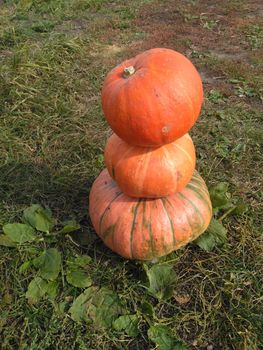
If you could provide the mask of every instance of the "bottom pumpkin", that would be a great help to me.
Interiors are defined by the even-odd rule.
[[[132,198],[122,193],[105,168],[94,182],[90,192],[89,205],[89,212],[91,220],[98,235],[110,249],[124,257],[129,259],[148,260],[166,255],[195,239],[207,229],[212,216],[212,207],[208,191],[205,183],[196,170],[190,181],[184,189],[169,196],[161,198],[155,199]]]

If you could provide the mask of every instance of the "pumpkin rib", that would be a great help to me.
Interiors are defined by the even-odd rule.
[[[198,192],[198,188],[195,186],[191,184],[188,184],[187,187],[188,188],[194,192],[200,199],[202,199],[207,206],[210,211],[211,211],[211,206],[207,200],[207,194],[206,192],[206,196],[203,196],[201,193],[200,188]]]
[[[138,208],[142,200],[140,199],[139,199],[137,204],[134,207],[133,219],[130,233],[130,254],[132,259],[133,257],[133,250],[132,246],[133,242],[133,237],[136,223],[136,219]]]
[[[115,169],[119,166],[118,165],[125,157],[126,156],[134,150],[134,146],[131,145],[131,148],[127,150],[124,154],[121,155],[120,160],[119,158],[117,162],[113,168]],[[113,171],[115,172],[115,170]]]
[[[115,197],[111,200],[109,204],[105,209],[103,213],[99,222],[99,231],[101,234],[101,228],[102,222],[108,210],[108,212],[109,212],[111,204],[121,195],[124,193],[120,192],[115,196],[117,197]]]
[[[193,202],[183,194],[180,192],[178,192],[178,196],[182,198],[186,201],[190,203],[191,205],[195,210],[198,214],[199,218],[200,218],[202,223],[202,227],[204,227],[204,220],[199,210]],[[185,211],[187,216],[188,216],[188,212],[187,214],[186,209]],[[191,228],[191,225],[190,226]]]
[[[187,151],[179,145],[175,143],[171,143],[172,146],[178,149],[180,149],[180,151],[181,151],[185,154],[192,165],[195,166],[195,162],[193,162],[193,159],[192,159]]]
[[[161,201],[163,205],[163,207],[167,215],[168,219],[170,223],[171,229],[173,240],[173,244],[176,245],[175,233],[172,220],[168,211],[165,204],[165,198],[161,198]]]
[[[152,229],[151,218],[152,212],[150,215],[150,220],[149,224],[146,225],[148,225],[149,233],[150,238],[151,246],[152,255],[156,254],[155,253],[154,241]],[[145,213],[147,202],[146,200],[143,200],[143,220],[147,220],[145,218]]]
[[[135,173],[135,178],[139,178],[143,181],[137,183],[137,190],[138,192],[143,191],[145,179],[146,175],[148,171],[148,165],[150,162],[151,157],[152,153],[150,152],[148,152],[143,164],[140,165],[143,166],[143,170],[141,173],[141,168],[142,167],[138,166]],[[137,175],[139,172],[140,176]]]

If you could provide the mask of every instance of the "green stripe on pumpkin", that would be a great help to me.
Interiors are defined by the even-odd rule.
[[[132,212],[134,216],[133,217],[132,225],[130,235],[130,253],[132,259],[133,257],[133,251],[132,247],[134,231],[136,222],[136,219],[138,208],[141,202],[141,199],[139,199],[137,204],[132,208]]]
[[[210,202],[207,200],[208,194],[204,194],[207,196],[205,197],[200,190],[201,189],[196,188],[196,187],[189,183],[187,186],[187,188],[188,188],[195,193],[195,194],[199,199],[205,203],[208,208],[210,212],[210,214],[212,210]]]
[[[165,211],[169,220],[170,224],[173,237],[173,243],[175,247],[176,244],[175,233],[172,220],[169,213],[165,203],[165,198],[161,198],[162,203]]]
[[[201,220],[201,227],[204,227],[205,222],[204,221],[202,214],[199,210],[194,203],[185,196],[182,193],[178,192],[178,196],[182,198],[189,203],[190,203],[195,210]],[[192,228],[191,224],[190,227]],[[187,216],[188,218],[188,215]]]
[[[100,219],[99,224],[99,234],[101,234],[101,230],[102,222],[107,212],[109,212],[111,204],[123,193],[121,192],[117,193],[116,195],[110,202],[105,209]]]

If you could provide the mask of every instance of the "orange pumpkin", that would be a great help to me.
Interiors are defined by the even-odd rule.
[[[102,90],[102,106],[106,119],[115,133],[125,141],[133,145],[144,146],[158,146],[172,142],[187,133],[194,124],[199,115],[203,99],[203,91],[201,79],[193,64],[183,55],[173,50],[161,48],[154,48],[125,61],[109,72],[104,82]]]
[[[195,147],[189,134],[185,134],[184,136],[169,144],[164,145],[158,148],[142,147],[129,145],[121,139],[114,133],[108,140],[105,149],[105,162],[108,170],[111,176],[117,183],[122,192],[130,196],[135,197],[154,198],[166,196],[181,190],[191,179],[195,166]]]
[[[156,199],[138,199],[130,197],[122,193],[105,168],[93,184],[90,194],[89,211],[92,222],[97,233],[108,247],[117,253],[128,259],[150,260],[167,254],[185,245],[196,238],[205,231],[209,224],[212,214],[212,209],[209,194],[205,183],[198,173],[195,171],[191,180],[183,190],[164,198]]]

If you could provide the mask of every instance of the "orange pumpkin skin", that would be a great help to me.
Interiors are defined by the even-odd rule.
[[[183,190],[165,198],[153,199],[138,199],[127,196],[121,192],[116,183],[110,176],[105,168],[95,181],[90,192],[89,211],[91,220],[98,235],[110,249],[128,259],[148,260],[165,255],[185,245],[196,238],[205,231],[209,224],[212,214],[212,208],[207,188],[203,180],[197,172],[195,171],[190,182]]]
[[[144,146],[159,146],[165,144],[170,143],[184,135],[193,126],[199,115],[203,99],[203,91],[201,79],[199,74],[192,63],[183,55],[173,50],[161,48],[154,48],[123,62],[108,73],[104,82],[102,90],[102,106],[106,119],[115,133],[125,141],[133,145]],[[124,69],[128,67],[134,67],[135,73],[125,77]]]
[[[190,180],[195,168],[195,148],[191,137],[187,134],[173,142],[156,148],[133,146],[126,143],[114,133],[108,140],[105,149],[104,157],[106,166],[111,176],[117,183],[120,190],[129,196],[140,198],[153,198],[164,197],[183,189]]]

